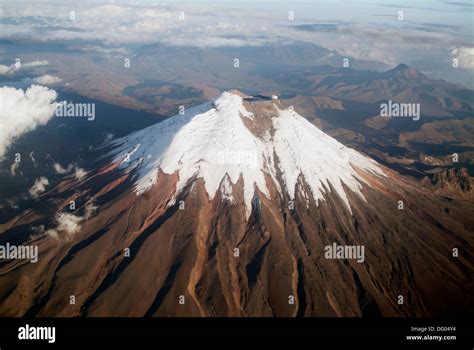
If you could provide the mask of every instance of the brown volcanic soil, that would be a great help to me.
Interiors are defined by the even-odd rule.
[[[282,316],[442,316],[473,312],[474,259],[470,253],[474,245],[474,206],[471,199],[458,200],[435,195],[428,189],[385,168],[387,178],[372,177],[360,172],[372,186],[362,190],[367,202],[347,190],[353,213],[352,217],[339,197],[330,194],[317,206],[298,195],[294,211],[288,208],[287,198],[280,199],[271,181],[267,181],[272,200],[257,192],[252,213],[247,223],[243,206],[242,179],[233,186],[234,204],[217,194],[211,202],[206,194],[202,180],[198,179],[186,189],[174,204],[170,196],[176,183],[176,175],[160,175],[158,183],[148,192],[139,197],[130,191],[130,180],[110,167],[100,176],[57,194],[71,198],[76,191],[96,193],[92,199],[101,205],[97,215],[83,222],[80,233],[56,240],[48,236],[40,236],[34,243],[39,244],[40,258],[37,264],[3,264],[0,268],[0,316],[33,315],[38,316]],[[365,262],[360,264],[353,260],[329,260],[324,257],[324,246],[334,244],[365,245]],[[405,305],[397,305],[398,294],[404,296]],[[459,248],[459,258],[452,257],[452,248]],[[397,210],[398,200],[404,200],[404,210]],[[69,302],[71,294],[77,299],[73,306]],[[125,248],[130,248],[130,258],[124,255]],[[184,304],[180,304],[180,296],[184,296]],[[306,187],[302,178],[299,186]],[[288,302],[293,295],[294,305]]]

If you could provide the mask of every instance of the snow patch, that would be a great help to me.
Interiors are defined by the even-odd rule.
[[[275,130],[273,137],[273,146],[278,158],[278,166],[285,184],[286,190],[291,199],[295,199],[295,191],[299,176],[303,174],[305,181],[309,187],[315,200],[321,200],[326,192],[324,185],[329,190],[331,185],[336,192],[343,200],[347,207],[351,210],[347,196],[343,188],[343,184],[359,195],[364,199],[361,191],[363,178],[358,175],[353,166],[374,174],[383,175],[382,170],[377,166],[376,162],[356,151],[346,147],[336,140],[323,132],[304,118],[292,110],[279,110],[278,117],[272,119]]]
[[[221,184],[220,189],[222,196],[222,200],[230,202],[231,204],[235,204],[235,200],[232,193],[232,184],[230,179],[228,175],[226,175],[222,180]]]

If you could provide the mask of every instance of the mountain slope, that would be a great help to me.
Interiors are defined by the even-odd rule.
[[[286,81],[294,88],[301,89],[301,93],[306,94],[309,90],[311,95],[329,96],[333,98],[354,101],[361,103],[374,104],[378,105],[388,100],[401,103],[420,103],[422,115],[434,117],[447,117],[473,115],[473,104],[472,91],[446,81],[431,79],[424,74],[404,64],[400,64],[394,68],[385,72],[362,71],[349,68],[334,69],[321,72],[302,72],[292,76],[283,74],[277,78],[282,82]]]
[[[421,104],[424,115],[433,116],[447,116],[458,115],[455,113],[472,113],[472,99],[465,99],[461,93],[464,90],[457,86],[444,81],[428,79],[424,74],[403,64],[401,64],[393,69],[386,72],[373,74],[375,75],[368,79],[362,74],[355,71],[351,74],[336,79],[339,85],[331,91],[327,91],[330,96],[334,97],[352,99],[363,102],[377,102],[387,100],[391,100],[402,103],[412,102]],[[317,93],[326,91],[327,81],[323,80],[315,90]]]

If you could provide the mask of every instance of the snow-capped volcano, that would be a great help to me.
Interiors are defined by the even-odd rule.
[[[224,93],[214,101],[112,142],[97,151],[102,156],[82,179],[66,179],[42,199],[42,204],[52,209],[20,216],[10,223],[21,233],[27,224],[45,225],[46,232],[36,238],[41,264],[4,265],[9,277],[0,278],[0,291],[4,291],[0,314],[11,316],[324,316],[407,316],[450,315],[474,310],[474,300],[465,296],[474,279],[474,259],[468,252],[472,247],[473,207],[422,188],[418,181],[401,175],[344,146],[321,131],[277,98],[249,97],[233,91]],[[54,210],[75,223],[74,233],[69,232],[60,218],[49,219]],[[459,256],[451,255],[454,248],[458,249]],[[71,212],[70,203],[74,201],[76,209]],[[73,294],[76,304],[68,303]]]
[[[295,199],[295,192],[300,191],[305,198],[309,198],[303,187],[299,183],[305,182],[317,204],[331,188],[341,197],[349,210],[351,209],[344,186],[362,197],[361,186],[366,183],[357,170],[383,176],[383,172],[375,162],[356,151],[346,147],[320,130],[297,113],[291,108],[283,108],[277,98],[266,101],[250,102],[251,98],[235,91],[225,92],[212,103],[204,104],[189,110],[183,115],[179,115],[113,142],[116,147],[112,152],[122,168],[131,166],[137,169],[139,175],[136,181],[136,193],[141,194],[155,185],[160,172],[167,174],[177,173],[179,178],[176,187],[176,196],[194,179],[203,178],[208,198],[213,199],[225,178],[226,197],[231,198],[232,187],[242,178],[244,189],[244,200],[247,218],[250,214],[252,201],[256,188],[270,198],[267,176],[273,181],[281,197],[284,191],[291,200]]]

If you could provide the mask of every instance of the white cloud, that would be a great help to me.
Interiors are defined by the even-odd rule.
[[[87,175],[87,172],[83,169],[76,166],[75,169],[74,175],[77,180],[81,180],[83,178]]]
[[[109,133],[105,136],[104,143],[110,142],[114,137],[114,134],[113,133]]]
[[[54,163],[53,166],[54,169],[57,174],[61,174],[61,175],[65,174],[69,172],[73,169],[73,165],[71,164],[69,164],[67,168],[65,168],[59,163]]]
[[[65,232],[69,234],[73,234],[77,233],[80,229],[80,222],[82,221],[82,217],[76,216],[72,214],[68,213],[59,213],[57,219],[58,225],[57,230]]]
[[[141,21],[135,23],[130,29],[131,30],[137,32],[148,33],[159,32],[163,29],[161,24],[158,22],[152,19],[149,19]]]
[[[36,128],[37,126],[46,124],[54,114],[54,112],[58,105],[55,101],[57,97],[57,92],[46,87],[34,85],[25,90],[5,86],[0,88],[0,159],[4,156],[7,149],[16,138]]]
[[[0,75],[8,75],[15,71],[15,65],[8,66],[6,65],[0,65]]]
[[[220,47],[224,46],[229,47],[256,46],[260,46],[268,43],[268,39],[256,38],[230,38],[215,36],[209,36],[205,37],[194,38],[190,37],[183,37],[179,38],[175,37],[168,39],[164,40],[165,43],[177,46],[185,46],[208,47]]]
[[[460,47],[452,50],[450,54],[454,57],[452,58],[457,58],[458,60],[459,67],[466,69],[474,69],[474,47]]]
[[[18,169],[20,165],[20,163],[18,162],[13,162],[10,167],[10,172],[12,176],[16,176],[16,172]]]
[[[8,66],[6,65],[0,65],[0,75],[10,75],[18,71],[23,68],[28,68],[40,66],[48,65],[48,61],[46,60],[37,60],[25,63],[21,63],[21,60],[18,64],[16,63],[12,63],[14,64]]]
[[[47,178],[45,177],[41,177],[36,179],[34,184],[29,190],[29,192],[32,198],[38,198],[38,196],[46,190],[46,186],[50,185],[49,184],[49,182]]]
[[[89,202],[86,206],[85,208],[85,212],[84,217],[86,220],[90,219],[96,212],[99,207],[99,206],[94,205],[93,202]]]
[[[46,75],[44,75],[39,77],[33,78],[33,80],[34,82],[41,85],[47,85],[56,84],[62,81],[62,79],[56,76]]]
[[[99,207],[94,205],[93,202],[88,202],[85,207],[83,216],[73,215],[75,214],[61,212],[56,215],[55,219],[57,227],[45,231],[45,235],[46,234],[56,239],[58,239],[61,234],[67,239],[80,231],[82,222],[91,218],[96,212]]]
[[[48,229],[45,233],[56,239],[59,238],[59,234],[66,234],[68,238],[73,235],[80,231],[81,227],[80,223],[82,222],[83,218],[70,213],[64,213],[62,212],[57,214],[55,218],[57,227],[53,229]]]
[[[22,63],[21,66],[23,68],[35,67],[39,66],[43,66],[48,65],[48,61],[46,60],[37,60],[29,62],[25,63]]]
[[[124,55],[128,53],[128,52],[129,51],[124,48],[118,47],[103,47],[95,45],[87,45],[85,46],[80,48],[81,51],[90,52],[96,52],[105,54],[109,55],[114,54],[119,54]]]
[[[54,169],[56,174],[58,174],[62,175],[67,174],[73,172],[74,177],[78,180],[80,180],[84,178],[87,174],[87,172],[83,169],[73,163],[69,164],[65,169],[60,163],[54,163],[53,165],[53,169]]]
[[[246,46],[245,41],[240,39],[230,39],[226,41],[218,37],[268,34],[268,26],[262,25],[262,21],[267,20],[266,15],[256,15],[251,9],[243,9],[237,13],[209,11],[209,6],[199,7],[192,4],[181,4],[177,5],[159,4],[148,5],[142,4],[109,4],[91,3],[87,6],[74,6],[76,18],[73,22],[68,18],[70,7],[58,5],[51,9],[47,4],[39,5],[33,19],[24,17],[31,15],[30,6],[20,6],[16,9],[10,8],[8,16],[22,19],[17,25],[7,24],[0,24],[0,28],[5,38],[14,38],[22,37],[39,41],[78,40],[98,40],[108,44],[125,44],[150,43],[162,41],[169,41],[173,45],[173,40],[168,39],[184,35],[186,36],[176,44],[181,45],[185,39],[189,39],[189,45],[203,46],[208,42],[212,46],[218,46],[220,41],[227,46]],[[180,20],[180,11],[184,12],[184,19]],[[37,28],[43,28],[40,33]]]

